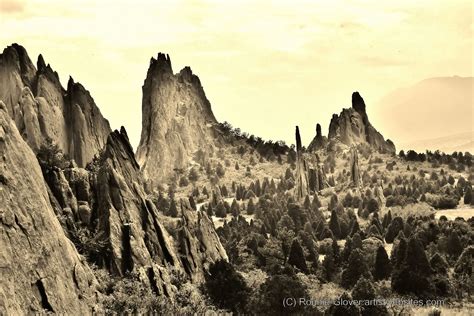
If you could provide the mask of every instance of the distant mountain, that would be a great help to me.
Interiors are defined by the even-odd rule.
[[[423,80],[412,86],[396,90],[388,94],[380,100],[374,108],[375,116],[375,123],[383,128],[384,135],[398,143],[415,143],[419,140],[434,140],[440,138],[450,138],[454,135],[462,134],[468,131],[472,131],[473,124],[474,86],[474,78],[453,76],[454,77],[440,77]],[[453,147],[462,143],[455,143],[451,147],[447,142],[445,148]],[[430,147],[433,151],[439,148]],[[438,145],[434,141],[432,145]]]
[[[451,153],[455,151],[462,152],[467,152],[474,153],[474,132],[466,132],[463,133],[436,138],[419,140],[418,141],[402,143],[398,144],[399,149],[407,150],[412,149],[419,152],[422,152],[428,149],[431,150],[435,150],[437,149],[446,153]]]

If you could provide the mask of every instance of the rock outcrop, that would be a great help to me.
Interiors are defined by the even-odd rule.
[[[91,171],[73,166],[63,169],[54,168],[45,175],[51,190],[51,199],[55,201],[57,213],[67,217],[66,228],[73,226],[87,227],[105,245],[103,250],[93,259],[100,268],[104,268],[115,276],[122,277],[131,272],[138,273],[144,283],[151,287],[156,294],[173,297],[176,291],[171,282],[171,271],[177,271],[189,277],[193,282],[204,282],[204,275],[210,264],[221,259],[227,260],[227,255],[216,233],[212,222],[205,213],[193,210],[187,200],[177,201],[180,218],[173,218],[162,215],[144,191],[144,183],[125,129],[110,133],[104,151]]]
[[[35,155],[22,138],[15,124],[11,119],[6,105],[0,101],[0,301],[0,314],[8,315],[56,313],[75,315],[91,313],[90,307],[93,303],[95,295],[92,286],[96,281],[86,262],[77,252],[71,241],[67,239],[53,210],[49,200],[47,188],[44,182],[41,170]],[[25,79],[29,79],[26,73]]]
[[[360,183],[360,173],[358,159],[358,153],[356,148],[352,146],[349,152],[350,158],[349,164],[350,162],[350,180],[352,185],[356,187],[359,187]]]
[[[383,139],[385,138],[370,124],[366,111],[365,102],[358,92],[354,92],[352,95],[352,107],[348,109],[344,109],[339,115],[334,114],[330,122],[328,138],[329,141],[336,140],[348,146],[356,144],[367,144],[379,152],[393,154],[395,153],[395,146],[392,141]]]
[[[303,155],[303,151],[302,146],[301,139],[298,126],[296,126],[296,156],[297,154],[296,163],[296,171],[295,192],[295,196],[297,200],[301,200],[305,198],[309,193],[308,167]]]
[[[195,152],[199,149],[205,152],[212,151],[216,144],[217,135],[215,127],[217,123],[198,77],[192,73],[190,68],[186,67],[177,74],[173,74],[170,57],[161,53],[156,58],[152,58],[143,87],[142,114],[142,133],[140,143],[137,150],[137,159],[142,168],[145,178],[150,181],[165,181],[174,174],[174,169],[183,169],[187,167]]]
[[[321,129],[321,125],[318,123],[317,122],[316,129],[316,135],[314,139],[311,142],[308,147],[308,151],[312,152],[317,150],[326,148],[327,142],[327,137],[322,135]]]
[[[9,115],[15,122],[20,133],[33,150],[37,151],[45,142],[51,141],[57,144],[63,152],[76,161],[79,166],[83,167],[102,149],[111,130],[108,121],[104,118],[87,90],[81,85],[70,78],[66,90],[61,86],[58,74],[52,70],[51,66],[46,64],[42,55],[39,55],[36,69],[23,46],[14,44],[7,47],[0,56],[0,98],[6,105]]]

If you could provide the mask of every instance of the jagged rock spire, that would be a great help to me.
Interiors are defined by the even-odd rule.
[[[357,150],[355,146],[352,146],[350,150],[350,168],[351,184],[354,186],[358,187],[360,183],[360,173],[358,159],[358,154]]]
[[[296,133],[295,131],[296,141],[297,156],[296,167],[296,176],[295,195],[297,200],[301,200],[305,198],[310,193],[309,191],[308,168],[305,160],[303,156],[301,138],[298,125],[296,127]]]
[[[296,133],[295,131],[296,137],[296,146],[297,152],[300,152],[302,148],[301,138],[300,135],[299,128],[300,127],[296,126]]]
[[[355,91],[357,92],[353,92],[352,97],[352,108],[358,112],[362,114],[363,112],[365,115],[366,111],[366,108],[364,100],[359,93],[359,92]]]

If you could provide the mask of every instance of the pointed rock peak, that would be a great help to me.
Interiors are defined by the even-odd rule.
[[[296,147],[298,152],[300,151],[302,147],[301,138],[299,130],[299,128],[300,127],[296,126]]]
[[[36,70],[24,47],[18,44],[14,43],[4,49],[2,54],[0,54],[0,58],[4,63],[15,67],[19,70],[23,83],[31,88],[36,71]]]
[[[128,136],[128,135],[124,126],[121,126],[120,130],[120,134],[125,137],[126,137],[127,141],[129,139]]]
[[[74,78],[73,80],[72,76],[69,76],[69,77],[67,85],[67,90],[70,91],[71,91],[74,85],[75,85]]]
[[[316,128],[316,137],[322,137],[321,126],[319,123],[317,123]]]
[[[352,97],[352,108],[358,112],[361,113],[366,113],[365,103],[359,92],[355,91],[357,92],[353,92]]]
[[[46,68],[46,64],[42,55],[43,54],[39,54],[37,61],[37,67],[38,71],[41,71],[45,69]]]
[[[173,74],[171,62],[169,55],[159,52],[156,59],[154,58],[151,59],[148,74],[157,72],[158,73],[168,73]]]
[[[135,158],[134,152],[129,140],[127,133],[124,127],[122,126],[119,131],[115,130],[110,134],[107,140],[106,151],[106,157],[113,159],[123,159],[124,157],[128,157],[128,159],[134,167],[138,170],[140,168]]]

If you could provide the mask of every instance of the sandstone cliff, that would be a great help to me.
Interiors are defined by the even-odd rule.
[[[394,154],[395,152],[395,146],[392,141],[383,139],[385,138],[370,124],[366,111],[365,102],[358,92],[354,92],[352,95],[352,107],[348,109],[344,109],[339,115],[334,114],[330,122],[328,138],[329,141],[334,140],[338,141],[348,146],[355,144],[369,144],[374,149],[380,152]]]
[[[93,167],[87,170],[73,166],[62,169],[55,168],[44,174],[51,190],[51,199],[57,202],[57,213],[68,218],[65,224],[66,229],[79,226],[86,227],[90,233],[98,237],[104,245],[103,249],[95,253],[90,259],[100,267],[106,269],[114,276],[122,277],[131,272],[138,273],[144,283],[151,287],[156,294],[173,297],[177,289],[171,284],[171,271],[176,271],[188,276],[190,280],[198,283],[204,281],[204,273],[210,264],[220,259],[227,260],[227,256],[217,236],[212,223],[205,213],[192,210],[187,201],[178,201],[179,218],[172,218],[162,215],[145,193],[143,180],[125,129],[110,133],[104,151]]]
[[[91,287],[95,279],[85,260],[79,255],[70,240],[66,238],[49,201],[48,193],[35,155],[22,138],[16,126],[9,116],[7,106],[0,101],[0,254],[0,314],[11,315],[57,312],[67,314],[88,314],[92,311],[88,308],[94,300],[94,293]]]
[[[186,168],[194,153],[200,148],[205,152],[212,151],[215,146],[217,137],[215,127],[217,122],[212,112],[210,104],[206,97],[198,77],[194,75],[189,67],[186,67],[174,75],[169,56],[159,53],[156,59],[152,57],[143,88],[142,113],[142,133],[140,143],[137,150],[137,159],[147,180],[165,180],[173,174],[175,169],[181,169]]]
[[[80,166],[84,167],[104,146],[110,130],[108,121],[104,119],[89,93],[83,86],[70,78],[66,90],[62,87],[57,73],[44,61],[43,56],[39,55],[36,69],[25,50],[21,45],[14,44],[7,47],[0,56],[0,98],[6,105],[9,115],[15,122],[20,133],[34,151],[38,150],[44,142],[51,141],[55,143]]]

